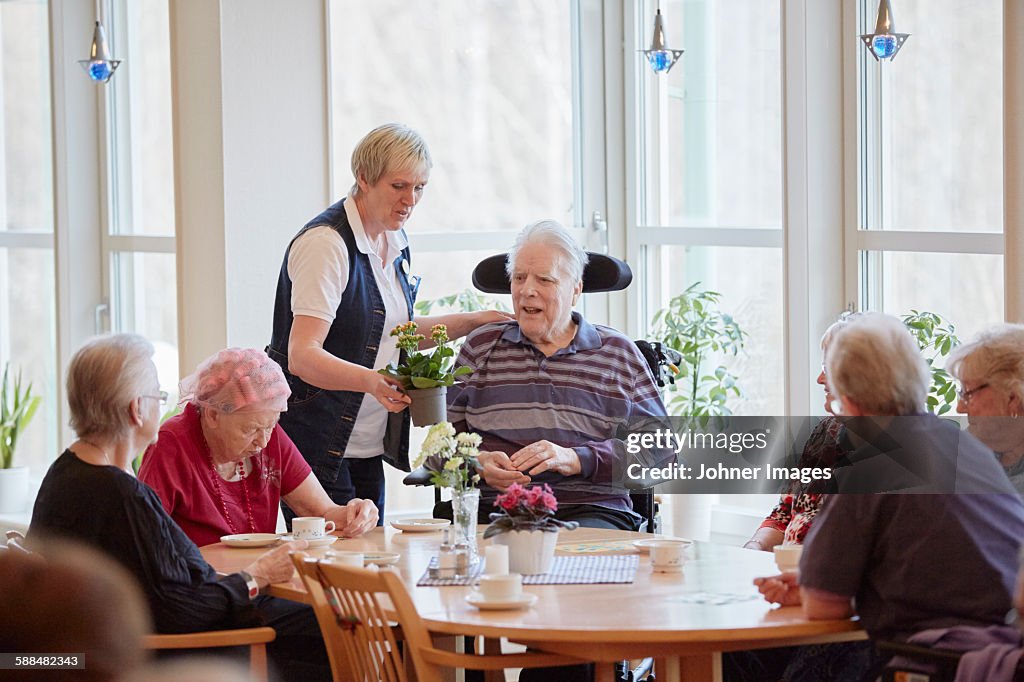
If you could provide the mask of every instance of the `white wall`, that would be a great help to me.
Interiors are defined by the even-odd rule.
[[[218,0],[171,0],[172,61],[174,65],[179,289],[179,334],[182,371],[187,371],[208,355],[229,345],[263,347],[269,340],[277,271],[289,238],[310,218],[329,204],[326,31],[325,6],[318,0]]]

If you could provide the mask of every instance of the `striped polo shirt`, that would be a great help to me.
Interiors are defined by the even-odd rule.
[[[456,364],[473,368],[473,373],[448,390],[448,418],[460,432],[467,430],[481,434],[483,441],[480,450],[499,450],[509,455],[541,439],[576,450],[581,464],[581,473],[570,477],[548,471],[532,477],[534,483],[549,483],[561,504],[591,504],[622,510],[632,509],[627,490],[612,481],[622,479],[622,464],[625,459],[625,434],[630,425],[653,416],[663,416],[667,413],[647,364],[630,338],[610,328],[588,323],[578,312],[571,313],[578,327],[572,343],[548,357],[526,338],[515,321],[493,323],[479,328],[466,337]],[[489,506],[498,492],[481,482],[483,510]]]

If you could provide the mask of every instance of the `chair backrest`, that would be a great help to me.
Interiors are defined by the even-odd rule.
[[[300,553],[293,554],[293,560],[308,592],[329,653],[334,680],[405,682],[409,679],[403,664],[392,619],[397,619],[406,650],[412,659],[417,680],[442,680],[444,669],[466,668],[480,670],[500,670],[511,668],[560,666],[580,662],[567,657],[542,653],[473,655],[456,653],[436,648],[399,574],[391,569],[377,570],[343,566]]]
[[[293,560],[310,596],[327,648],[334,678],[362,681],[406,682],[407,677],[392,625],[382,605],[381,597],[387,595],[402,624],[402,632],[414,656],[416,649],[429,645],[429,637],[397,573],[389,570],[375,570],[341,566],[296,552]],[[417,660],[417,670],[421,679],[438,679],[422,671]]]

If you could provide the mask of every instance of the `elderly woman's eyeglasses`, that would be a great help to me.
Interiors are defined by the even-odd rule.
[[[970,403],[974,396],[976,394],[982,390],[990,386],[987,382],[969,390],[964,390],[962,386],[957,394],[958,394],[959,400],[966,405]]]
[[[165,405],[168,400],[168,392],[160,390],[158,395],[143,395],[139,398],[148,398],[153,399],[158,401],[160,405]]]

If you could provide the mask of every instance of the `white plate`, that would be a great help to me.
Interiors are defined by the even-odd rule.
[[[525,592],[515,599],[495,601],[484,599],[481,593],[477,592],[473,592],[465,596],[465,600],[473,606],[481,610],[512,610],[532,607],[538,599],[538,595],[531,593]]]
[[[317,548],[329,546],[339,539],[337,536],[331,535],[326,535],[320,538],[307,538],[308,546],[310,548]],[[297,540],[291,535],[283,535],[280,539],[286,542],[290,542]]]
[[[423,518],[419,519],[407,519],[400,521],[391,521],[392,527],[405,532],[434,532],[439,531],[450,525],[451,522],[446,519]]]
[[[250,533],[246,534],[238,534],[221,536],[220,541],[230,547],[239,547],[246,548],[267,546],[276,543],[280,538],[277,534],[269,533]]]
[[[383,566],[395,564],[400,560],[401,556],[399,553],[391,552],[376,552],[372,553],[364,553],[364,564],[374,564],[379,566]]]
[[[642,553],[649,553],[651,544],[657,542],[675,542],[683,544],[684,546],[692,544],[692,541],[687,539],[671,537],[658,537],[654,538],[637,540],[633,542],[633,546]]]

